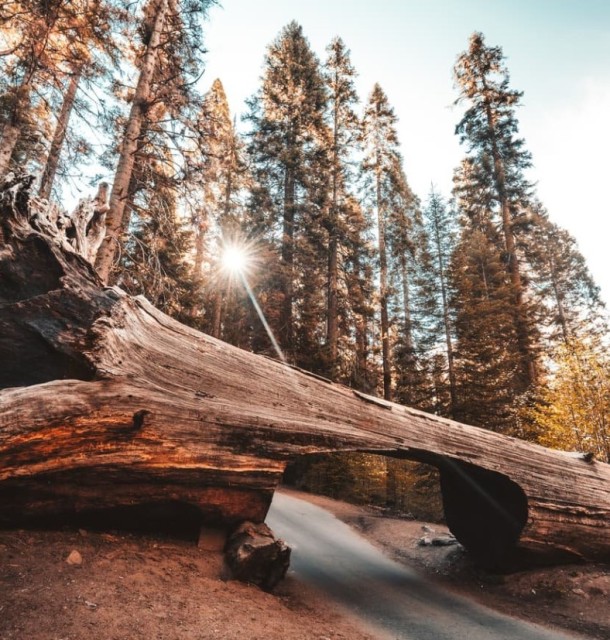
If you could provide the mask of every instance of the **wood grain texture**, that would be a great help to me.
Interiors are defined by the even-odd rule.
[[[459,541],[483,561],[492,565],[512,556],[516,550],[556,559],[606,559],[610,557],[610,466],[572,454],[551,450],[371,397],[298,370],[277,361],[235,348],[177,323],[141,298],[132,298],[115,288],[104,288],[92,267],[53,226],[37,222],[44,214],[29,203],[27,179],[0,188],[0,523],[9,524],[46,515],[68,517],[97,510],[167,503],[192,505],[205,521],[235,524],[245,520],[262,521],[286,464],[301,454],[339,451],[367,451],[427,462],[439,467],[447,521]]]

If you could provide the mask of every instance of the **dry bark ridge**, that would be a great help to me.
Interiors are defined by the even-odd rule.
[[[28,199],[29,179],[0,183],[0,524],[11,525],[45,517],[66,518],[94,513],[124,513],[182,506],[204,521],[226,525],[262,521],[287,462],[302,454],[337,451],[370,451],[427,462],[439,467],[447,523],[458,540],[485,563],[499,563],[518,551],[553,558],[609,559],[610,553],[610,466],[429,415],[354,391],[264,357],[236,349],[182,325],[156,310],[143,298],[131,298],[116,288],[104,288],[79,241],[66,239],[66,233],[38,201]]]

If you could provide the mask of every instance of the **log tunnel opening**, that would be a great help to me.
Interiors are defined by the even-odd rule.
[[[527,498],[522,488],[505,475],[463,462],[445,458],[440,462],[441,486],[446,522],[452,532],[460,542],[473,556],[479,564],[491,569],[503,569],[514,563],[519,539],[528,517],[528,505]]]
[[[439,470],[429,463],[374,452],[350,451],[319,454],[309,454],[298,457],[286,467],[283,478],[284,485],[308,492],[324,495],[351,503],[374,506],[389,516],[405,517],[438,524],[444,520]]]
[[[503,570],[516,560],[519,537],[527,521],[528,509],[527,497],[521,487],[505,475],[470,464],[418,450],[404,452],[358,452],[319,454],[301,456],[287,467],[283,480],[285,484],[314,493],[321,493],[350,501],[363,502],[362,480],[354,479],[353,465],[377,476],[364,481],[372,487],[368,494],[376,504],[398,515],[408,514],[417,519],[435,522],[444,521],[457,539],[479,565],[490,569]],[[321,487],[330,475],[333,486]]]

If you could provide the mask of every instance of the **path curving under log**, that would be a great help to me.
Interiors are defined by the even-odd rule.
[[[439,467],[446,520],[459,542],[486,564],[502,564],[517,552],[554,559],[610,559],[610,466],[577,454],[555,451],[374,398],[259,355],[240,350],[178,323],[151,306],[144,298],[131,298],[118,288],[104,288],[85,256],[88,223],[95,215],[93,204],[78,209],[81,238],[78,247],[45,203],[28,197],[28,179],[10,178],[0,185],[0,525],[11,525],[48,518],[71,519],[96,513],[126,513],[133,509],[170,513],[175,506],[194,512],[204,521],[232,525],[246,519],[262,522],[287,463],[299,455],[340,451],[365,451],[426,462]]]

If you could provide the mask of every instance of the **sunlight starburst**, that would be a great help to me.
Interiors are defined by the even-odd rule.
[[[229,244],[224,247],[221,258],[221,262],[223,270],[228,273],[234,275],[238,275],[244,272],[248,267],[250,262],[248,252],[244,246],[240,246],[236,244]]]

